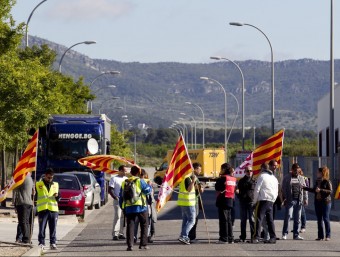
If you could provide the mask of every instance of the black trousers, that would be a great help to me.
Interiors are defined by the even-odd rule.
[[[127,243],[128,247],[132,247],[134,243],[134,236],[135,224],[136,218],[137,220],[138,218],[141,229],[141,233],[140,246],[146,246],[147,244],[148,238],[148,211],[146,210],[145,212],[137,213],[132,213],[126,214],[127,226],[126,231]]]
[[[270,236],[270,239],[275,239],[276,241],[275,227],[273,217],[273,202],[267,201],[259,201],[261,202],[258,202],[255,212],[256,211],[255,219],[256,221],[254,238],[258,239],[260,238],[261,230],[261,226],[263,219],[265,219],[268,227],[268,231]]]
[[[254,208],[252,203],[248,202],[244,202],[240,201],[240,211],[241,229],[241,233],[240,238],[241,240],[245,240],[246,238],[246,234],[247,220],[249,220],[250,231],[251,233],[251,238],[254,234],[254,228],[255,224],[254,219]]]
[[[22,205],[18,205],[16,206],[18,218],[17,238],[15,239],[20,240],[20,236],[23,243],[30,243],[31,232],[32,216],[33,206],[31,205],[24,204]],[[20,234],[21,231],[21,236]]]
[[[228,242],[232,242],[234,239],[233,235],[232,218],[231,216],[232,208],[228,209],[224,209],[218,208],[219,228],[219,240],[221,241]]]

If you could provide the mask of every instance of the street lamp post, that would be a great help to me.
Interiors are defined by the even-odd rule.
[[[242,71],[238,64],[231,60],[227,58],[223,57],[216,56],[212,56],[211,59],[218,60],[224,60],[229,61],[235,65],[239,71],[241,75],[242,81],[242,117],[242,150],[244,151],[245,132],[245,110],[244,106],[245,100],[244,102],[245,91],[245,87],[244,76]]]
[[[101,109],[104,104],[108,102],[107,101],[103,101],[100,106],[98,110],[98,114],[101,114]],[[116,100],[121,98],[119,97],[113,97],[108,100]]]
[[[193,116],[189,115],[188,115],[185,113],[179,113],[182,115],[187,116],[193,120],[194,126],[194,134],[193,132],[194,136],[194,140],[195,138],[194,143],[194,149],[197,149],[196,145],[197,141],[196,132],[196,121]]]
[[[118,71],[108,71],[104,72],[96,76],[91,82],[89,88],[91,91],[91,88],[94,82],[100,77],[107,74],[116,75],[120,74],[120,72]],[[92,112],[92,100],[91,102],[91,114]],[[88,113],[88,108],[87,111]]]
[[[61,72],[61,65],[64,57],[69,50],[74,47],[80,44],[94,44],[97,42],[95,41],[82,41],[84,42],[80,42],[75,44],[71,46],[67,49],[66,50],[63,54],[59,62],[59,72]]]
[[[199,108],[202,114],[202,147],[204,150],[205,146],[205,119],[203,110],[200,106],[195,103],[189,102],[185,102],[185,104],[192,105],[194,105]]]
[[[191,123],[189,122],[188,124],[190,125],[191,137],[191,149],[195,148],[194,147],[193,134],[193,127]],[[183,121],[183,125],[184,123],[186,125],[184,122],[184,121],[187,121],[183,118],[178,118]]]
[[[48,0],[44,0],[42,1],[37,5],[36,6],[32,11],[30,14],[28,19],[26,23],[25,33],[26,41],[26,47],[28,47],[28,25],[33,14],[38,7],[42,4]]]
[[[230,92],[227,93],[230,94],[235,100],[237,104],[237,112],[234,119],[232,123],[231,130],[230,128],[229,134],[227,140],[227,144],[229,141],[229,139],[231,135],[231,133],[234,127],[234,125],[239,113],[239,103],[235,95]]]
[[[271,75],[272,89],[271,96],[272,100],[271,107],[271,126],[272,134],[274,134],[275,130],[274,119],[275,121],[274,112],[275,111],[274,108],[275,104],[274,103],[275,98],[274,75],[274,58],[273,49],[270,41],[266,34],[260,29],[257,27],[253,25],[245,23],[235,22],[231,22],[228,24],[235,26],[249,26],[254,28],[263,34],[267,40],[269,44],[271,51]]]
[[[222,84],[218,81],[217,80],[206,77],[200,77],[200,79],[214,82],[219,85],[222,89],[224,93],[224,102],[225,122],[224,127],[225,147],[225,160],[228,161],[227,143],[227,95],[225,90]]]

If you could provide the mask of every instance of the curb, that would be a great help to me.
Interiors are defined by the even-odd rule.
[[[32,246],[31,249],[22,255],[20,256],[41,256],[41,254],[42,252],[40,247],[38,246]]]

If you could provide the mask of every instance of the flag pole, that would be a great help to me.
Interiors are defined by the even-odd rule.
[[[209,244],[211,243],[210,240],[210,234],[208,228],[205,214],[204,207],[200,191],[198,190],[200,202],[202,207],[202,211],[205,223],[206,231],[208,236],[208,240]]]
[[[34,203],[36,191],[35,187],[36,183],[37,165],[38,147],[39,143],[39,130],[38,128],[37,135],[36,151],[35,156],[35,166],[34,175],[33,186],[34,184],[32,198],[33,204],[31,213],[31,217],[30,232],[29,242],[30,244],[32,239],[33,233],[33,229],[35,213],[35,205]]]

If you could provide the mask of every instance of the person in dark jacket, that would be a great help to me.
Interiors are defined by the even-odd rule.
[[[253,167],[249,166],[245,168],[245,173],[244,177],[239,180],[238,185],[238,195],[240,206],[241,231],[240,240],[243,243],[246,239],[246,234],[247,218],[249,221],[249,225],[250,227],[251,237],[254,233],[254,190],[256,182],[255,181],[252,176],[253,175],[252,168]]]
[[[220,177],[216,180],[215,189],[217,191],[216,206],[218,208],[219,226],[219,240],[216,242],[222,244],[229,243],[234,243],[234,239],[233,232],[231,212],[232,212],[234,196],[235,196],[236,180],[234,176],[234,170],[229,163],[225,163],[221,165]]]
[[[333,190],[332,185],[329,179],[329,171],[328,167],[324,166],[319,168],[317,172],[317,179],[313,188],[304,187],[304,190],[315,193],[314,202],[315,208],[315,212],[317,217],[318,233],[318,237],[315,239],[318,241],[324,240],[329,241],[331,240],[330,216],[331,204],[331,194]]]

